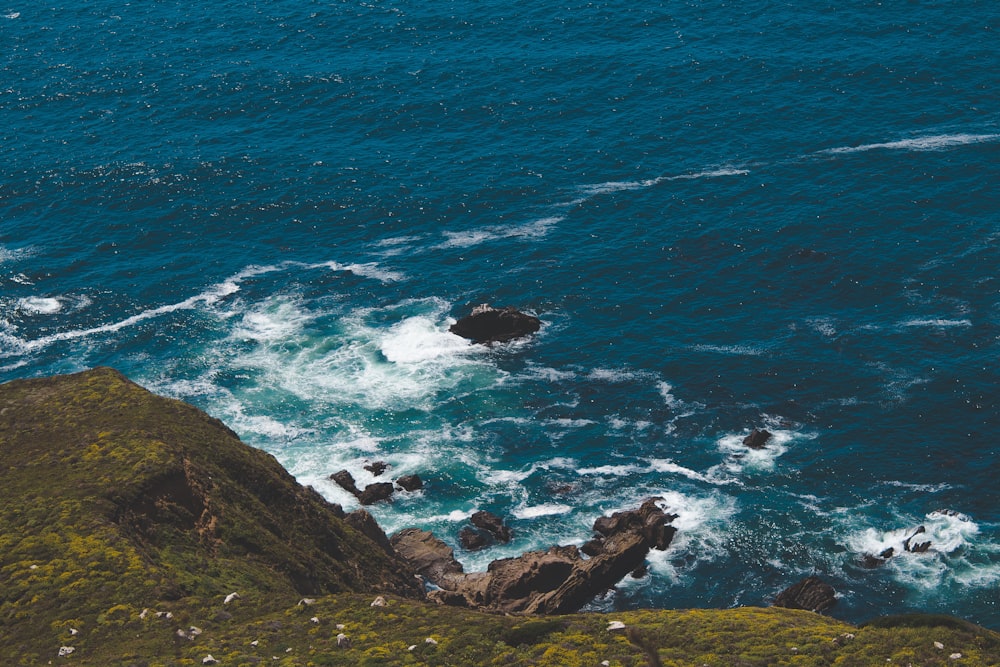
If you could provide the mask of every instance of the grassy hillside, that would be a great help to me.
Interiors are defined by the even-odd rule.
[[[342,520],[343,514],[310,489],[299,486],[270,455],[245,445],[222,423],[181,402],[158,397],[106,368],[68,376],[0,384],[0,665],[158,665],[230,665],[602,665],[804,665],[945,664],[1000,665],[1000,635],[948,617],[889,617],[860,629],[813,613],[774,609],[636,611],[611,615],[583,614],[544,618],[496,616],[426,604],[410,570]],[[612,620],[626,627],[608,630]],[[379,595],[386,605],[371,606]]]

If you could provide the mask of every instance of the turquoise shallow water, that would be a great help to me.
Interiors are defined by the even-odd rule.
[[[1000,497],[996,482],[998,415],[996,364],[1000,343],[1000,97],[996,92],[998,8],[982,1],[888,7],[875,3],[489,3],[335,3],[283,0],[195,7],[173,2],[0,8],[0,380],[112,365],[156,391],[188,400],[220,418],[336,503],[355,503],[326,476],[344,467],[366,484],[365,462],[384,459],[393,475],[419,473],[428,487],[373,510],[386,529],[424,525],[453,543],[471,511],[488,508],[506,517],[516,533],[512,545],[458,555],[469,568],[531,548],[585,540],[594,517],[658,494],[679,518],[675,545],[651,558],[650,574],[593,603],[595,608],[761,605],[799,578],[816,572],[841,594],[835,615],[856,621],[889,611],[939,611],[1000,628]],[[544,328],[530,340],[486,350],[448,334],[448,324],[481,301],[516,306],[540,316]],[[858,566],[861,555],[897,546],[923,524],[933,547],[872,570]],[[776,434],[766,451],[748,453],[740,442],[756,426]]]

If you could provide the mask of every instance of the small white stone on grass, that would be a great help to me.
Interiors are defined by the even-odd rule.
[[[610,621],[607,627],[607,631],[613,631],[622,630],[626,628],[625,624],[620,621]]]
[[[431,645],[437,645],[438,643],[437,641],[430,637],[425,638],[425,643]]]
[[[371,604],[370,607],[385,607],[387,604],[386,599],[382,596],[377,596]]]
[[[255,646],[255,647],[259,645],[259,640],[255,640],[251,642],[250,641],[250,645]]]
[[[417,647],[417,645],[410,645],[407,650],[410,651],[414,651]]]
[[[958,652],[950,654],[949,658],[952,660],[958,660],[962,658],[962,654]]]
[[[242,598],[236,591],[227,595],[224,600],[224,604],[229,604],[235,600]]]
[[[938,641],[935,641],[934,644],[935,648],[942,650],[944,649],[944,644]]]
[[[61,646],[58,651],[58,657],[65,657],[71,654],[75,651],[75,647],[65,646]]]

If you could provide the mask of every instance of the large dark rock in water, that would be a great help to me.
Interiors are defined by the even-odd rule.
[[[394,487],[392,483],[386,482],[378,482],[366,486],[364,490],[358,494],[358,500],[363,505],[369,505],[378,502],[390,499],[394,492]]]
[[[500,543],[504,544],[510,542],[512,536],[510,528],[506,526],[501,518],[488,511],[482,510],[474,513],[470,518],[471,523],[478,528],[487,532]]]
[[[345,470],[341,470],[330,475],[329,479],[333,481],[346,490],[356,496],[360,495],[360,492],[353,477],[349,471]]]
[[[833,587],[813,575],[795,584],[778,594],[774,601],[772,606],[796,609],[801,609],[821,613],[834,606],[836,602],[835,591]]]
[[[772,436],[770,432],[766,430],[760,430],[755,428],[749,435],[744,438],[743,443],[746,446],[752,449],[763,449]]]
[[[462,548],[468,551],[476,551],[486,548],[491,542],[490,537],[484,532],[471,527],[465,527],[458,533],[458,538]]]
[[[675,516],[664,513],[656,504],[656,499],[651,499],[636,510],[617,513],[607,521],[600,521],[600,536],[593,541],[599,545],[590,559],[584,559],[576,546],[556,546],[544,551],[529,552],[517,557],[494,560],[484,572],[465,574],[450,548],[429,533],[413,529],[402,531],[390,538],[395,551],[419,573],[443,590],[428,595],[441,603],[468,606],[488,611],[507,613],[562,614],[578,610],[596,595],[611,588],[627,575],[643,565],[650,548],[666,549],[675,530],[669,523]]]
[[[401,476],[396,481],[397,487],[405,491],[415,491],[423,488],[423,481],[419,476],[415,474]]]
[[[504,342],[530,335],[540,330],[540,319],[523,313],[512,307],[494,308],[485,303],[474,308],[470,315],[459,319],[449,330],[453,333],[478,343],[487,344],[497,342]]]

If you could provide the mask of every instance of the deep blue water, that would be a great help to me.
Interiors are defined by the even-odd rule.
[[[350,509],[357,503],[326,477],[342,467],[367,484],[366,461],[385,460],[392,476],[417,472],[428,486],[372,510],[387,529],[426,526],[451,543],[471,512],[487,508],[505,516],[517,534],[512,545],[459,556],[469,569],[523,550],[587,539],[593,518],[657,494],[678,517],[675,544],[652,557],[650,574],[595,602],[593,608],[765,605],[779,590],[814,572],[833,584],[841,596],[833,615],[857,622],[890,611],[941,611],[1000,628],[1000,494],[996,480],[1000,410],[996,368],[1000,345],[1000,4],[967,0],[946,3],[520,2],[107,2],[0,6],[0,380],[112,365],[154,391],[188,400],[227,422],[248,442],[272,453],[301,480]],[[517,306],[542,318],[543,330],[531,340],[486,349],[448,334],[448,325],[480,302]],[[904,553],[877,570],[859,567],[860,556],[900,543],[922,524],[933,544],[927,554]],[[765,450],[751,453],[740,442],[756,426],[776,434]]]

